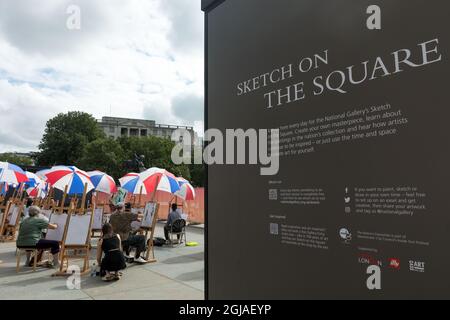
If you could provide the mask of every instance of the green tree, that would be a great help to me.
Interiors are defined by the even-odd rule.
[[[49,166],[58,164],[67,165],[75,164],[79,161],[83,154],[85,146],[89,143],[97,139],[105,137],[104,133],[98,125],[95,118],[90,114],[82,112],[74,111],[65,114],[61,113],[47,122],[45,132],[39,146],[40,151],[37,157],[37,164],[43,166]]]
[[[205,172],[205,168],[203,164],[191,164],[189,167],[191,178],[190,183],[195,187],[204,187],[206,178]]]
[[[121,177],[125,174],[123,166],[125,159],[125,154],[120,144],[116,141],[110,138],[101,138],[88,143],[85,147],[81,158],[77,165],[85,170],[100,170],[112,176],[117,179]]]
[[[28,157],[22,156],[12,153],[2,153],[4,154],[0,154],[0,161],[4,162],[8,162],[19,166],[31,166],[33,165],[33,161],[32,159]]]
[[[182,176],[188,180],[191,178],[188,166],[183,164],[181,165],[175,165],[171,159],[171,153],[174,146],[174,142],[168,139],[158,137],[151,136],[147,137],[120,137],[118,140],[124,151],[126,159],[133,159],[135,154],[144,157],[143,161],[146,168],[155,167],[163,168],[178,176]]]

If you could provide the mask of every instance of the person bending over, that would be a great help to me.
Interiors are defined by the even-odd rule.
[[[108,281],[115,280],[119,280],[121,275],[120,275],[119,271],[126,268],[126,264],[124,256],[122,250],[120,236],[114,233],[111,223],[105,223],[102,228],[102,237],[99,241],[97,247],[97,261],[100,268],[100,274],[103,280]],[[104,253],[104,256],[102,260],[102,253]]]
[[[168,218],[164,227],[164,232],[166,240],[169,241],[169,232],[171,229],[173,223],[177,220],[182,219],[182,217],[181,212],[177,210],[177,205],[176,203],[172,203],[171,207],[171,211],[169,213]],[[180,239],[180,235],[177,235],[178,240]]]
[[[141,257],[141,253],[146,250],[146,237],[142,235],[136,235],[132,234],[132,230],[131,223],[134,221],[142,221],[142,215],[130,213],[125,211],[125,207],[123,203],[119,203],[115,212],[111,215],[110,220],[112,227],[114,232],[118,234],[122,240],[122,244],[124,252],[124,254],[127,259],[131,259],[130,254],[131,247],[135,247],[136,251],[134,261],[138,263],[147,263],[147,261]]]
[[[51,253],[53,256],[53,266],[58,268],[59,264],[58,255],[60,250],[59,241],[41,239],[43,230],[48,229],[56,229],[58,225],[49,223],[49,222],[39,217],[40,212],[40,208],[36,206],[31,206],[28,211],[28,217],[22,221],[19,228],[19,232],[16,244],[18,249],[25,248],[35,248],[41,250],[50,249]],[[27,251],[27,260],[26,265],[29,265],[31,253]]]

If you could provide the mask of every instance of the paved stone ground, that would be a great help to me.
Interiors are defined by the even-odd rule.
[[[67,290],[65,277],[52,277],[53,269],[39,268],[34,272],[29,268],[21,266],[20,272],[16,274],[15,265],[16,261],[15,252],[15,243],[0,243],[0,272],[0,300],[11,299],[55,300],[64,299],[96,300],[113,299],[155,299],[159,300],[186,299],[204,299],[204,246],[203,229],[198,227],[188,227],[187,232],[188,241],[196,241],[200,245],[196,247],[187,247],[183,245],[173,248],[165,246],[155,248],[156,263],[141,265],[131,264],[124,270],[122,279],[116,282],[104,282],[98,277],[82,276],[80,290]],[[156,229],[156,237],[163,237],[163,225],[159,224]],[[96,249],[91,251],[91,266],[95,259]],[[25,256],[21,262],[24,264]]]

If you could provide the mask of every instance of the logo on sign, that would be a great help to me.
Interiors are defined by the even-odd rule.
[[[397,258],[392,258],[390,259],[389,260],[389,266],[391,269],[395,269],[396,270],[400,269],[400,260]]]
[[[370,255],[365,253],[361,253],[358,257],[358,261],[360,264],[375,265],[382,266],[382,261],[379,260]]]
[[[417,272],[425,272],[425,262],[417,261],[410,260],[409,263],[409,267],[410,271]]]
[[[345,228],[341,228],[339,231],[339,235],[341,239],[342,239],[344,243],[349,244],[352,239],[352,236],[349,230]]]

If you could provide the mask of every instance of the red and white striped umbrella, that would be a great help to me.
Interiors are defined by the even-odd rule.
[[[6,162],[0,162],[0,183],[3,182],[7,184],[17,184],[25,182],[29,181],[24,170],[22,170],[19,166]]]
[[[103,172],[99,171],[92,171],[87,173],[89,175],[94,186],[96,191],[97,191],[109,194],[115,193],[117,190],[116,183],[112,177]]]
[[[153,167],[139,174],[139,177],[136,183],[134,188],[131,192],[138,195],[141,191],[142,186],[142,194],[150,194],[156,191],[161,191],[171,193],[173,194],[180,189],[180,187],[176,178],[175,175],[164,169]]]
[[[26,174],[29,180],[25,185],[26,191],[29,196],[34,198],[39,197],[44,197],[45,195],[46,186],[46,182],[41,179],[40,177],[33,173],[27,171]]]
[[[181,198],[185,201],[194,200],[195,198],[195,190],[193,186],[185,179],[181,177],[178,177],[177,180],[180,186],[179,190],[175,192],[175,195]]]
[[[87,184],[87,188],[86,192],[91,191],[94,187],[88,174],[84,171],[77,168],[73,166],[55,166],[45,173],[47,180],[53,188],[58,189],[64,191],[67,185],[68,194],[83,194],[85,184]]]

